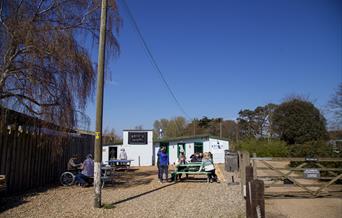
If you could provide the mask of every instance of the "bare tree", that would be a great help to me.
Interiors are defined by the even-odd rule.
[[[80,43],[82,38],[93,45],[97,42],[99,33],[101,0],[0,0],[0,104],[27,114],[68,127],[75,127],[85,108],[88,98],[93,95],[96,71],[85,45]],[[109,55],[119,55],[119,45],[115,36],[118,32],[121,22],[117,5],[115,0],[109,0],[108,15],[107,40],[106,51]]]
[[[103,134],[103,138],[102,143],[105,144],[115,144],[117,142],[122,140],[120,136],[117,135],[115,130],[113,127],[110,131],[108,127],[104,130]]]

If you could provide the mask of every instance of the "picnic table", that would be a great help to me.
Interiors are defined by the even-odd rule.
[[[126,170],[130,168],[131,162],[135,160],[130,159],[128,160],[123,160],[115,159],[113,160],[109,160],[108,163],[110,165],[115,169],[113,170],[118,170],[122,169]]]
[[[114,180],[114,176],[113,172],[114,168],[110,166],[102,166],[101,169],[102,173],[101,171],[101,178],[102,188],[103,188],[106,182],[111,182],[113,186]]]
[[[204,171],[204,167],[200,172],[201,165],[202,167],[202,162],[190,162],[188,163],[176,165],[175,170],[175,171],[171,173],[172,177],[173,179],[174,177],[174,181],[177,182],[177,175],[184,174],[188,177],[189,174],[195,175],[208,175],[208,172]],[[209,182],[208,178],[207,181],[208,182]]]

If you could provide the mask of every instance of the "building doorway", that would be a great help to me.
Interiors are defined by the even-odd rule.
[[[119,148],[115,147],[109,147],[109,160],[112,160],[117,159],[117,152],[118,154],[117,149]]]
[[[201,142],[195,142],[194,145],[194,153],[203,153],[203,143]]]
[[[185,156],[186,154],[186,148],[185,143],[178,143],[177,146],[177,158],[179,158],[180,152],[183,151]]]

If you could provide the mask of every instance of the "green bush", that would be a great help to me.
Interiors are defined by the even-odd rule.
[[[239,148],[237,149],[248,151],[251,155],[255,152],[257,156],[262,157],[287,157],[288,155],[288,148],[285,142],[280,140],[269,140],[271,141],[264,139],[246,139],[246,140],[239,142],[237,146]]]
[[[289,151],[289,155],[292,157],[342,157],[342,153],[338,154],[333,152],[331,146],[329,145],[324,141],[313,141],[311,142],[307,142],[303,144],[300,144],[288,145]]]

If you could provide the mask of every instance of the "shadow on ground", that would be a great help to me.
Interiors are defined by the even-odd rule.
[[[57,186],[50,186],[48,187],[44,187],[28,191],[24,193],[10,196],[6,195],[0,195],[0,213],[1,213],[12,208],[14,208],[21,205],[26,203],[30,201],[24,200],[24,199],[28,197],[39,195],[41,193],[45,192],[50,188],[54,188]]]
[[[168,187],[171,186],[175,185],[177,183],[171,183],[166,185],[165,185],[158,188],[153,189],[136,195],[134,196],[129,197],[125,199],[111,203],[110,205],[114,206],[131,200],[141,197],[146,195],[160,190]]]
[[[157,178],[157,171],[155,170],[151,170],[141,171],[138,169],[131,169],[127,171],[116,171],[114,175],[114,181],[110,187],[110,184],[109,184],[105,186],[105,189],[109,188],[128,188],[134,186],[141,185],[145,185],[150,183]]]

